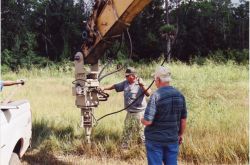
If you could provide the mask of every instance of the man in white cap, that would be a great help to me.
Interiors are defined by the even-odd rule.
[[[170,85],[171,77],[171,73],[169,69],[161,66],[162,67],[157,68],[154,74],[155,84],[158,89],[151,95],[150,99],[145,111],[144,117],[141,121],[145,126],[145,133],[147,157],[149,165],[162,165],[162,163],[165,165],[177,165],[177,159],[179,148],[179,146],[182,142],[182,138],[186,125],[187,112],[185,100],[184,96],[176,89]]]
[[[126,80],[116,84],[106,87],[102,88],[102,90],[111,90],[115,89],[117,93],[118,92],[124,92],[124,105],[127,109],[126,108],[127,112],[126,118],[124,124],[125,126],[123,134],[122,144],[122,148],[127,149],[129,145],[129,141],[131,140],[133,134],[140,135],[140,139],[143,143],[145,141],[144,132],[143,133],[144,127],[144,126],[140,121],[144,114],[145,109],[147,104],[146,101],[145,96],[149,96],[151,91],[149,88],[147,91],[147,88],[142,79],[137,77],[137,75],[135,69],[129,66],[126,70],[125,74]]]

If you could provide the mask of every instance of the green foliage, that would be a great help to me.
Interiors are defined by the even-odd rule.
[[[160,32],[165,33],[169,33],[174,32],[176,28],[172,25],[168,24],[166,24],[160,27]]]
[[[162,8],[163,4],[163,0],[158,0],[156,1],[152,1],[152,3],[137,17],[133,23],[130,28],[131,35],[133,43],[133,49],[134,53],[133,55],[133,59],[137,61],[144,59],[150,60],[152,58],[158,58],[161,54],[162,49],[161,34],[159,33],[159,29],[164,23],[164,9]]]
[[[198,56],[194,56],[194,58],[189,61],[193,64],[202,65],[204,65],[206,63],[207,59],[204,57]]]
[[[149,5],[139,15],[130,26],[133,53],[132,60],[137,61],[150,61],[153,59],[158,59],[165,50],[166,44],[163,39],[161,33],[171,33],[178,30],[177,39],[171,55],[172,58],[188,62],[195,59],[201,62],[207,57],[212,58],[219,62],[224,62],[228,60],[233,60],[240,64],[248,64],[247,50],[249,45],[249,38],[247,37],[249,33],[249,1],[243,0],[238,6],[234,6],[229,0],[195,1],[188,3],[176,1],[169,1],[169,25],[166,24],[166,16],[164,6],[164,0],[156,0]],[[83,1],[65,0],[47,0],[43,1],[33,0],[8,1],[6,0],[1,2],[2,9],[1,13],[2,23],[2,50],[2,65],[5,72],[9,68],[12,70],[18,70],[21,68],[29,68],[33,65],[42,67],[49,65],[53,62],[60,62],[66,60],[71,60],[74,53],[80,50],[82,43],[81,36],[81,32],[84,27],[82,22],[89,15],[83,15],[82,6]],[[125,35],[125,41],[117,55],[112,55],[107,57],[117,59],[118,63],[125,63],[130,53],[130,45],[128,36]],[[114,42],[112,50],[115,51],[119,44]]]
[[[239,64],[248,65],[249,63],[249,49],[242,49],[244,50],[235,52],[235,61]]]
[[[117,54],[117,63],[120,64],[125,64],[126,60],[127,62],[127,57],[125,53],[122,53],[120,50]]]
[[[17,70],[24,67],[28,68],[33,65],[37,65],[43,67],[52,61],[56,62],[61,60],[68,59],[74,52],[80,48],[81,43],[79,43],[81,32],[81,13],[79,4],[74,4],[74,0],[64,1],[63,0],[57,1],[52,1],[48,0],[40,2],[36,0],[28,1],[16,1],[2,1],[2,51],[3,54],[2,59],[2,65],[6,65],[13,70]]]
[[[210,59],[216,62],[217,63],[225,63],[231,60],[232,61],[237,62],[235,63],[245,65],[249,64],[249,50],[247,49],[243,49],[242,51],[234,50],[228,50],[224,51],[220,50],[213,52],[215,53],[209,54]]]
[[[219,51],[215,51],[214,53],[210,55],[211,59],[218,63],[223,63],[227,62],[226,56],[224,54],[222,50],[217,50]]]
[[[6,65],[1,65],[0,70],[1,68],[1,73],[6,73],[11,71],[9,67]]]
[[[229,50],[231,49],[223,51],[224,50],[218,50],[209,54],[208,57],[208,58],[200,56],[193,56],[193,57],[190,61],[191,64],[203,65],[210,61],[211,61],[217,64],[224,64],[232,62],[236,64],[241,65],[247,66],[249,63],[249,50],[247,49],[243,49],[242,51],[236,50]]]
[[[200,1],[194,2],[190,4],[185,4],[181,5],[177,12],[172,12],[174,18],[178,17],[179,22],[178,27],[179,27],[178,32],[179,37],[173,51],[173,56],[178,59],[185,61],[187,61],[195,55],[203,57],[208,57],[212,53],[218,50],[224,51],[231,50],[239,50],[248,49],[249,39],[248,37],[249,29],[248,25],[249,19],[248,15],[249,13],[248,9],[249,3],[248,1],[244,1],[238,6],[233,6],[230,1],[224,0],[220,1],[214,0],[212,1]],[[226,53],[220,53],[217,55],[226,55],[223,58],[227,59]],[[220,60],[223,59],[220,57],[216,57]]]
[[[7,49],[5,49],[2,51],[1,62],[2,66],[7,66],[5,67],[11,66],[11,65],[15,59],[11,59],[14,57],[14,53],[11,51]]]

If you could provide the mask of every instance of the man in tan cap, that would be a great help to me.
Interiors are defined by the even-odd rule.
[[[126,70],[125,74],[126,80],[116,84],[107,87],[101,88],[104,90],[111,90],[115,89],[117,93],[118,92],[124,92],[124,105],[127,109],[126,108],[127,112],[126,118],[124,123],[125,127],[123,133],[122,148],[127,149],[129,145],[129,141],[131,140],[133,133],[134,132],[135,132],[139,133],[141,141],[144,142],[145,138],[144,137],[144,127],[140,121],[140,120],[143,116],[147,104],[146,101],[145,96],[149,96],[151,91],[149,88],[147,91],[147,88],[142,79],[138,77],[134,68],[130,67],[129,66]]]
[[[158,89],[151,95],[150,99],[145,111],[144,117],[141,121],[145,126],[145,134],[148,165],[162,165],[162,161],[164,165],[177,165],[177,159],[179,146],[182,142],[182,138],[186,125],[187,112],[185,100],[184,96],[176,89],[170,85],[171,78],[171,74],[170,70],[166,67],[162,67],[157,68],[154,74],[155,84]]]

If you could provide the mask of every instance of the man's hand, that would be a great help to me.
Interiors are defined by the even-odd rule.
[[[19,84],[24,85],[25,83],[25,81],[23,80],[17,80],[16,83]]]
[[[152,124],[152,121],[148,121],[143,118],[141,118],[141,122],[143,125],[148,126]]]
[[[183,143],[183,137],[182,136],[178,136],[178,141],[179,145]]]
[[[144,81],[142,80],[143,79],[138,77],[137,79],[138,83],[139,86],[143,89],[144,93],[147,97],[150,96],[151,90],[151,89],[146,87]]]
[[[143,78],[138,78],[138,84],[141,86],[145,86],[145,84],[142,79]]]

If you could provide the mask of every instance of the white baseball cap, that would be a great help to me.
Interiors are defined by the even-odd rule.
[[[171,73],[169,68],[161,66],[157,67],[154,74],[153,75],[156,79],[157,77],[160,78],[161,81],[166,82],[170,82],[172,80],[171,77]]]

